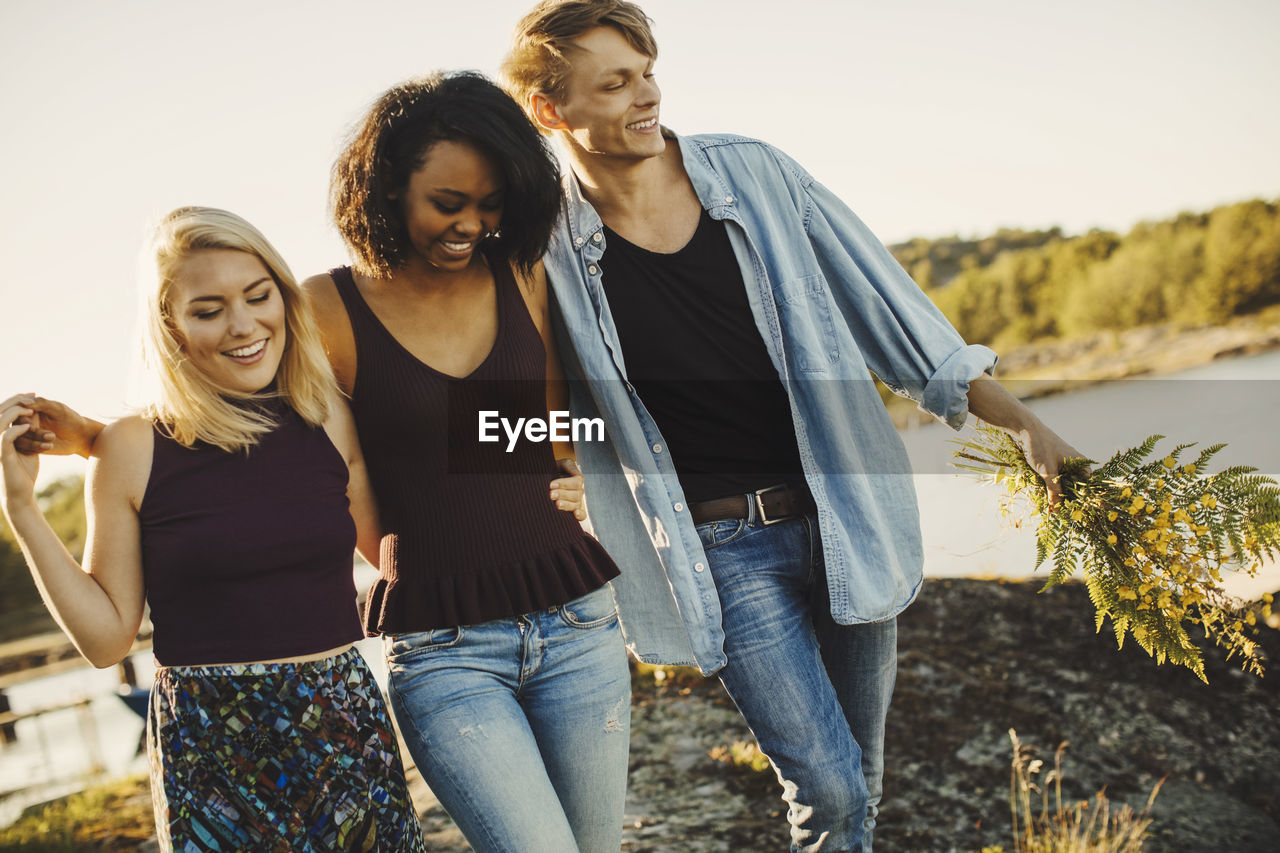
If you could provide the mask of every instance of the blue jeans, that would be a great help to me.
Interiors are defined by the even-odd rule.
[[[884,724],[896,676],[896,620],[845,626],[832,621],[816,516],[800,516],[766,526],[752,519],[709,522],[697,527],[720,598],[728,663],[718,674],[775,768],[787,803],[793,853],[871,850],[872,834],[882,791]]]
[[[608,585],[559,607],[481,624],[385,637],[391,703],[410,752],[428,784],[475,850],[485,853],[616,853],[620,849],[627,768],[630,715],[630,675],[611,591]]]

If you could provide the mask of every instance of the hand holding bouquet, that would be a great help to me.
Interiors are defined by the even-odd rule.
[[[1019,445],[1003,431],[983,425],[972,440],[959,442],[954,466],[1005,483],[1011,496],[1026,495],[1037,518],[1037,568],[1051,557],[1052,567],[1046,589],[1080,572],[1095,607],[1097,631],[1109,617],[1119,646],[1128,634],[1160,664],[1167,660],[1187,667],[1205,681],[1202,653],[1187,631],[1196,625],[1231,657],[1239,653],[1243,669],[1262,675],[1263,659],[1249,634],[1257,619],[1256,609],[1227,594],[1222,587],[1222,572],[1242,571],[1255,575],[1265,557],[1274,557],[1280,548],[1280,486],[1244,465],[1207,475],[1205,466],[1225,445],[1204,448],[1193,461],[1181,461],[1193,444],[1179,445],[1163,457],[1150,458],[1162,436],[1152,436],[1137,447],[1119,453],[1095,469],[1091,460],[1071,459],[1060,477],[1065,500],[1051,511],[1041,479],[1028,464]],[[1270,616],[1271,595],[1263,597],[1262,616]]]

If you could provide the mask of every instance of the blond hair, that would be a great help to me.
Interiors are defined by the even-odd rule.
[[[336,382],[321,343],[310,305],[282,257],[258,230],[242,218],[228,211],[205,207],[181,207],[161,219],[143,253],[139,288],[143,365],[156,379],[153,398],[144,405],[143,413],[165,427],[176,441],[188,447],[200,442],[231,452],[246,451],[278,425],[274,417],[260,404],[274,398],[282,399],[313,427],[325,423]],[[193,365],[186,355],[174,318],[173,288],[177,266],[193,252],[209,249],[239,250],[259,258],[279,288],[285,311],[285,344],[272,391],[246,393],[223,387]]]
[[[593,29],[604,26],[617,30],[632,48],[651,59],[657,59],[658,49],[651,28],[651,21],[637,5],[626,0],[543,0],[518,23],[513,38],[512,46],[500,68],[500,80],[511,95],[531,116],[530,96],[536,93],[545,94],[555,101],[564,101],[567,78],[573,66],[566,55],[574,48],[573,40]],[[535,117],[534,124],[542,130]]]

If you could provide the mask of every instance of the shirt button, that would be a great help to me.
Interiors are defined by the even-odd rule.
[[[598,266],[594,264],[588,266],[588,271],[590,275],[596,275],[598,272]]]
[[[662,446],[659,444],[654,444],[652,449],[655,454],[659,454],[662,453]]]
[[[576,246],[582,246],[584,243],[584,238],[580,237],[576,237],[574,242]]]
[[[697,562],[694,567],[695,572],[700,573],[704,572],[706,566],[701,562]]]
[[[674,510],[677,512],[682,512],[685,506],[680,502],[676,502],[674,505]]]
[[[599,243],[603,240],[601,232],[596,232],[592,237],[592,242]]]
[[[728,203],[733,203],[735,199],[733,195],[729,195],[725,197],[725,202]]]

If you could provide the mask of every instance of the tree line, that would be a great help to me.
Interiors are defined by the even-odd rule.
[[[984,239],[964,240],[954,237],[932,240],[919,239],[890,247],[897,258],[968,341],[1005,347],[1045,339],[1078,337],[1104,330],[1118,330],[1156,323],[1208,325],[1280,303],[1280,207],[1276,201],[1253,200],[1218,207],[1206,213],[1182,213],[1168,220],[1140,223],[1123,236],[1102,229],[1067,237],[1057,228],[1044,231],[1002,230]]]

